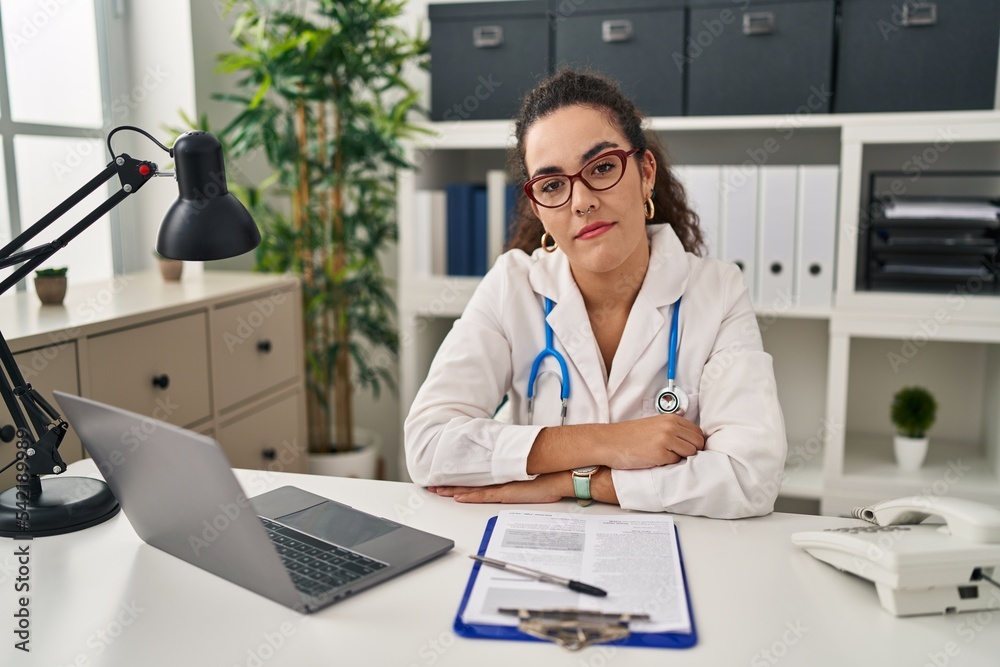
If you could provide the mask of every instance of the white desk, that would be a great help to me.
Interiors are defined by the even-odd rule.
[[[693,649],[673,650],[593,647],[574,654],[553,645],[457,638],[450,628],[472,564],[466,556],[477,548],[487,519],[499,506],[460,505],[408,484],[249,471],[237,471],[249,496],[287,483],[455,540],[456,548],[438,560],[313,615],[301,615],[186,564],[139,541],[123,513],[104,524],[81,532],[26,542],[0,539],[0,664],[60,667],[64,665],[262,667],[328,665],[416,666],[607,665],[914,665],[996,665],[1000,650],[1000,613],[989,613],[896,619],[881,609],[872,584],[836,571],[793,547],[788,536],[798,530],[851,524],[853,520],[780,514],[757,519],[725,521],[680,516],[676,517],[700,642]],[[14,650],[14,546],[30,545],[31,654]],[[97,475],[88,459],[72,465],[68,474]],[[613,507],[595,505],[587,512],[620,513]]]

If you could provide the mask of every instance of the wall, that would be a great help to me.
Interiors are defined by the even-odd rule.
[[[178,110],[183,109],[190,114],[195,108],[193,71],[194,54],[192,49],[189,6],[187,2],[157,2],[153,0],[136,0],[128,3],[108,2],[107,22],[113,48],[110,54],[112,93],[111,115],[113,125],[133,125],[144,129],[166,145],[170,145],[171,135],[165,127],[181,125]],[[140,196],[131,197],[117,210],[120,219],[123,269],[126,273],[151,268],[155,262],[152,252],[160,222],[178,193],[174,179],[158,178],[145,185]],[[134,157],[154,160],[163,170],[173,163],[168,156],[138,133],[125,132],[115,135],[114,142],[116,152],[127,152]],[[201,271],[200,264],[189,262],[188,272]]]

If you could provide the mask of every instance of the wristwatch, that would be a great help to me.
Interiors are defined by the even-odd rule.
[[[585,507],[592,503],[591,486],[591,477],[598,471],[599,467],[595,465],[574,469],[572,472],[573,477],[574,491],[578,504]]]

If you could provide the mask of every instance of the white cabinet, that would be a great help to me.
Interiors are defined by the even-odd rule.
[[[121,276],[106,284],[71,285],[63,307],[41,307],[34,294],[18,293],[0,297],[0,325],[27,380],[51,401],[51,389],[62,389],[217,437],[233,466],[297,472],[305,470],[306,424],[300,288],[295,277],[237,272],[205,272],[174,283],[164,282],[156,272]],[[67,463],[85,455],[72,427],[60,450]],[[14,457],[13,443],[0,443],[0,458]],[[0,427],[11,422],[5,410],[0,413]],[[0,477],[2,489],[11,485],[7,475]]]
[[[836,277],[819,273],[834,292],[825,296],[810,288],[807,307],[776,299],[757,309],[765,347],[772,355],[789,441],[789,453],[780,493],[785,498],[818,502],[824,513],[843,514],[862,502],[910,494],[966,496],[1000,506],[1000,298],[958,285],[955,294],[925,295],[862,291],[855,286],[859,231],[864,226],[868,174],[874,169],[913,169],[915,178],[928,169],[1000,169],[1000,111],[935,113],[653,118],[649,126],[660,135],[675,163],[689,167],[722,165],[723,170],[752,172],[761,167],[794,166],[836,182],[838,174],[822,165],[838,165],[839,193],[835,238],[795,238],[796,257],[826,264],[836,256]],[[420,169],[398,176],[399,294],[401,336],[401,407],[404,418],[439,345],[477,286],[479,280],[415,272],[414,248],[425,247],[414,240],[414,202],[416,190],[439,190],[452,181],[485,180],[486,170],[503,168],[513,127],[502,121],[429,123],[433,137],[409,149]],[[939,399],[939,421],[931,433],[931,453],[922,470],[912,473],[897,470],[892,457],[889,408],[894,391],[907,384],[926,385]],[[889,360],[892,353],[913,358],[894,368]]]

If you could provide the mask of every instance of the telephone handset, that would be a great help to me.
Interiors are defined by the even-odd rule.
[[[994,576],[1000,576],[1000,510],[972,501],[947,497],[934,498],[918,496],[887,501],[854,510],[854,516],[871,524],[797,533],[792,536],[793,542],[821,561],[874,582],[883,607],[898,616],[983,610],[990,608],[990,600],[1000,595],[992,586],[997,586]],[[931,516],[941,517],[946,524],[921,524]]]

